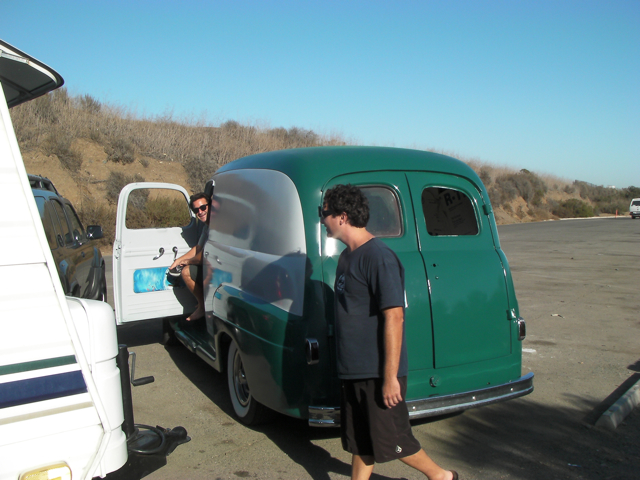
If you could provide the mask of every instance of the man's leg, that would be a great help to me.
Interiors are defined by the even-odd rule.
[[[447,471],[438,466],[426,453],[423,449],[422,449],[415,454],[407,457],[400,458],[401,461],[426,475],[431,480],[452,480],[454,474],[450,471]]]
[[[203,295],[202,285],[196,281],[194,287],[193,293],[195,297],[198,302],[198,306],[196,310],[188,317],[187,316],[187,321],[196,320],[200,319],[205,315]]]
[[[186,319],[188,321],[197,320],[205,315],[204,306],[201,273],[200,275],[201,268],[195,265],[191,265],[182,269],[181,276],[186,286],[196,299],[198,303],[197,309]]]
[[[189,292],[193,294],[195,285],[195,274],[192,279],[191,269],[192,265],[187,265],[183,267],[181,273],[181,277],[187,288]]]
[[[352,471],[351,480],[368,480],[372,473],[374,465],[374,460],[372,456],[366,456],[352,455]]]

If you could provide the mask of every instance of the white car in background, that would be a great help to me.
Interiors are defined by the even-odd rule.
[[[635,198],[631,200],[631,201],[629,209],[630,211],[630,216],[634,219],[640,217],[640,198]]]

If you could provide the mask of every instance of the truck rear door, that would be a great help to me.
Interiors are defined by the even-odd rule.
[[[469,181],[453,175],[424,172],[407,172],[407,178],[411,191],[421,254],[427,271],[431,301],[436,369],[472,363],[509,355],[511,350],[510,318],[507,313],[508,301],[504,271],[495,247],[488,216],[483,213],[484,202],[477,188]]]

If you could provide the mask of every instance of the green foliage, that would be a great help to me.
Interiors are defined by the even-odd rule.
[[[553,206],[552,211],[553,214],[561,218],[578,218],[591,217],[595,216],[594,209],[590,205],[583,201],[578,199],[569,199]]]
[[[625,198],[629,200],[629,201],[634,198],[640,198],[640,187],[630,186],[623,190]]]
[[[581,198],[591,201],[595,206],[596,211],[604,213],[609,213],[624,212],[628,211],[630,200],[640,196],[640,188],[632,186],[624,189],[609,188],[575,180],[573,185],[578,192]]]

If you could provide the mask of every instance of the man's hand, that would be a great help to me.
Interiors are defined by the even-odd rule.
[[[382,390],[384,403],[387,408],[391,408],[395,406],[402,401],[401,388],[398,380],[396,376],[384,380]]]

